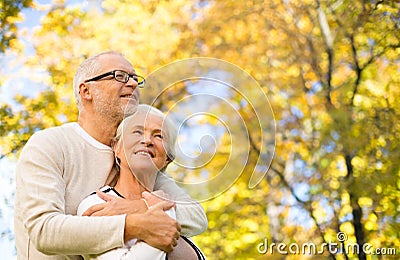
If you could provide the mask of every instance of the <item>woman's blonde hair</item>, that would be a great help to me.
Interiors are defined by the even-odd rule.
[[[175,144],[177,136],[177,128],[171,119],[164,114],[163,112],[156,108],[152,106],[145,104],[139,104],[135,113],[125,118],[120,124],[117,129],[115,138],[114,139],[114,143],[115,141],[118,149],[120,144],[121,137],[129,121],[131,120],[136,116],[142,114],[148,114],[154,115],[160,117],[163,121],[162,128],[165,129],[164,134],[164,139],[166,143],[166,153],[171,163],[175,158],[176,154],[175,151]],[[164,171],[166,167],[165,168],[160,170]]]

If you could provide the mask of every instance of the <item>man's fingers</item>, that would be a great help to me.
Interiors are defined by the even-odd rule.
[[[177,239],[173,239],[172,244],[173,247],[176,247],[178,243],[177,244]]]
[[[150,196],[150,192],[146,191],[142,192],[142,197],[145,198],[149,196]]]
[[[142,193],[142,197],[146,199],[150,199],[154,197],[158,198],[162,200],[169,200],[171,199],[170,195],[162,190],[158,190],[151,192],[145,191]]]
[[[82,215],[83,216],[91,216],[95,213],[104,209],[106,205],[106,203],[100,203],[102,204],[97,204],[92,206],[85,211]]]
[[[151,200],[153,195],[149,192],[145,191],[142,193],[142,196],[146,201]]]
[[[164,250],[162,250],[168,253],[173,251],[173,247],[174,246],[170,245]]]
[[[157,190],[153,192],[155,195],[161,198],[165,199],[169,199],[169,195],[165,192],[162,190]]]
[[[102,199],[107,202],[113,200],[111,199],[115,198],[115,196],[107,194],[103,192],[98,190],[97,192],[96,190],[96,194]]]
[[[177,222],[176,221],[177,226],[176,224],[177,228],[177,230],[179,233],[178,234],[178,238],[180,235],[181,229],[181,225]]]
[[[175,206],[175,203],[170,201],[162,201],[158,203],[151,207],[151,209],[162,209],[164,211],[168,210]]]

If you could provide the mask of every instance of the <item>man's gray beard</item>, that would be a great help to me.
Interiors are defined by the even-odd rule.
[[[133,99],[126,104],[121,104],[119,99],[107,99],[103,97],[100,93],[95,92],[94,95],[97,96],[94,100],[95,100],[93,104],[95,113],[99,115],[109,122],[115,122],[119,124],[125,117],[132,114],[136,112],[138,103],[139,103],[137,99]]]
[[[123,110],[124,117],[126,117],[133,114],[137,111],[138,102],[136,101],[135,100],[136,104],[134,104],[130,103],[135,101],[131,101],[125,106],[123,104],[124,109]]]
[[[96,99],[98,100],[94,102],[94,110],[97,115],[101,115],[101,117],[105,119],[108,122],[115,122],[119,123],[123,120],[124,116],[124,106],[120,104],[114,104],[108,100]]]

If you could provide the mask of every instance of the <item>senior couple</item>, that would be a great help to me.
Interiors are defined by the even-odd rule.
[[[207,220],[203,208],[183,190],[164,172],[169,163],[174,159],[174,144],[176,137],[176,128],[161,111],[146,105],[138,105],[139,99],[138,87],[144,86],[144,79],[137,75],[132,65],[122,54],[115,52],[103,52],[84,61],[77,70],[74,80],[74,91],[79,112],[78,122],[69,123],[37,132],[32,136],[23,149],[17,165],[16,176],[16,193],[14,213],[15,237],[18,259],[102,259],[201,259],[205,257],[189,238],[205,231],[207,227]]]

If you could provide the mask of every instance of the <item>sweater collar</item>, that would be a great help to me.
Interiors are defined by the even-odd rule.
[[[79,135],[92,145],[99,149],[108,150],[112,150],[111,147],[104,144],[98,141],[90,135],[76,122],[69,123],[69,125],[75,129]]]

